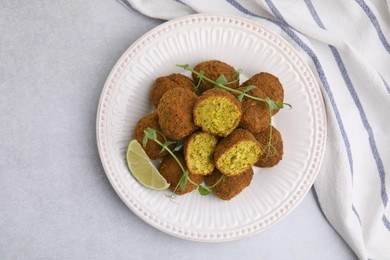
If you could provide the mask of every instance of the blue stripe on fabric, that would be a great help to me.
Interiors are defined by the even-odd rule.
[[[329,99],[334,112],[343,140],[347,153],[351,174],[353,173],[353,163],[351,150],[349,140],[346,133],[340,114],[333,95],[322,67],[317,56],[315,54],[312,49],[305,44],[285,22],[284,18],[280,14],[276,16],[285,23],[283,23],[264,17],[255,14],[246,9],[234,0],[225,0],[229,3],[243,13],[252,16],[264,19],[273,23],[278,26],[306,52],[313,61],[318,73],[320,79],[323,85],[325,91]],[[269,6],[273,12],[278,12],[277,10],[273,10],[272,4],[266,1]]]
[[[321,20],[312,3],[311,0],[304,0],[305,3],[314,20],[320,28],[325,29],[326,31],[326,29]],[[361,226],[361,219],[359,214],[355,207],[353,201],[352,203],[352,210],[358,219]],[[353,186],[353,172],[351,172],[351,180]],[[331,47],[330,45],[329,47]]]
[[[132,7],[130,3],[126,0],[119,0],[120,2],[130,9],[134,11],[139,12],[139,11]]]
[[[366,13],[374,27],[381,42],[384,47],[387,51],[389,54],[390,52],[390,46],[383,33],[380,26],[378,21],[375,15],[372,11],[364,1],[365,0],[355,0],[364,11]]]
[[[287,33],[311,58],[313,61],[319,75],[320,79],[323,84],[325,91],[327,94],[330,101],[335,114],[336,118],[343,140],[347,153],[351,174],[353,173],[353,162],[350,144],[337,106],[332,92],[325,74],[321,64],[318,58],[315,54],[313,50],[304,43],[296,34],[293,30],[286,26],[280,28]],[[269,7],[276,17],[282,21],[286,24],[286,22],[279,12],[275,7],[269,0],[265,0]]]
[[[339,67],[339,69],[343,76],[346,85],[357,107],[364,126],[367,132],[369,137],[369,141],[371,149],[374,159],[376,163],[380,178],[381,196],[382,202],[385,208],[388,202],[388,196],[386,191],[385,180],[385,174],[383,164],[381,158],[377,149],[375,139],[372,130],[371,126],[369,124],[364,111],[361,103],[354,88],[344,65],[341,59],[340,55],[334,46],[330,46],[333,54]],[[388,230],[390,231],[390,226],[383,222]],[[386,219],[384,214],[381,220]]]
[[[284,24],[280,22],[273,19],[262,16],[260,16],[250,11],[238,3],[237,1],[233,0],[226,0],[226,1],[238,10],[247,15],[263,19],[272,23],[278,26],[282,29],[284,29],[282,28],[289,25],[285,24]]]
[[[313,18],[319,27],[323,29],[326,29],[319,17],[311,1],[312,0],[304,0]],[[382,80],[385,86],[389,94],[390,92],[390,88],[389,86],[382,76],[378,73]]]
[[[368,122],[367,118],[361,103],[358,97],[348,73],[339,53],[334,46],[329,45],[329,46],[336,61],[345,83],[357,107],[364,126],[369,136],[370,145],[377,167],[380,176],[381,188],[381,196],[384,207],[386,207],[388,202],[388,197],[386,192],[385,179],[385,174],[382,161],[378,151],[376,145],[374,137],[371,126]],[[304,0],[313,17],[316,22],[321,28],[325,29],[315,9],[310,0]],[[384,224],[385,224],[386,228],[390,230],[390,226],[385,223],[386,218],[384,214],[382,219]],[[353,204],[352,209],[358,217],[360,222],[360,218]],[[387,84],[382,77],[381,77],[385,84]]]
[[[253,13],[247,9],[245,8],[237,2],[234,0],[225,0],[237,9],[243,13],[248,15],[260,18],[266,18],[261,16],[260,16],[254,13]]]
[[[352,210],[358,219],[358,220],[360,224],[361,227],[362,223],[361,225],[361,219],[359,214],[356,209],[354,205],[352,203]]]
[[[385,215],[383,215],[382,220],[382,221],[388,230],[390,230],[390,222]]]
[[[337,51],[335,47],[331,46],[330,47],[339,67],[339,69],[342,74],[343,78],[359,112],[361,118],[364,126],[367,132],[369,139],[370,146],[379,174],[380,178],[381,190],[381,196],[384,207],[386,207],[388,202],[388,198],[386,190],[385,181],[385,173],[384,168],[381,157],[377,149],[375,138],[371,127],[368,121],[362,105],[355,90],[347,71],[338,51]]]
[[[382,75],[379,74],[382,80],[384,85],[385,85],[386,89],[390,95],[390,88],[388,84],[382,76]]]
[[[174,1],[187,6],[185,3],[180,0],[174,0]]]
[[[315,9],[311,1],[312,0],[304,0],[305,3],[308,8],[309,11],[315,21],[320,28],[325,29],[325,27],[322,22],[318,15],[318,14]]]

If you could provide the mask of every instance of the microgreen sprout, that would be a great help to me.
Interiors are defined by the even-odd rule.
[[[219,76],[215,81],[205,76],[203,71],[197,72],[187,64],[182,65],[178,64],[176,66],[180,67],[186,70],[190,71],[199,78],[199,82],[204,81],[202,80],[212,83],[215,87],[223,89],[232,93],[238,94],[237,98],[241,103],[244,97],[262,102],[267,103],[269,110],[269,129],[270,127],[269,136],[269,140],[266,146],[267,153],[267,157],[277,155],[277,152],[275,148],[272,143],[272,111],[279,108],[284,108],[284,106],[288,106],[291,110],[292,106],[287,103],[274,101],[267,97],[265,99],[254,96],[247,93],[256,87],[252,85],[247,86],[243,91],[235,89],[225,86],[233,82],[229,82],[224,75]],[[236,73],[240,74],[242,71],[237,71]]]
[[[173,200],[176,196],[175,192],[179,188],[183,191],[186,187],[188,182],[196,186],[199,194],[204,195],[209,195],[212,189],[224,179],[223,175],[214,185],[210,186],[205,186],[197,183],[191,180],[188,169],[185,168],[181,162],[174,153],[168,146],[176,142],[171,141],[167,140],[165,136],[160,132],[148,127],[148,128],[144,130],[143,146],[146,146],[148,140],[150,139],[162,147],[162,151],[164,150],[168,152],[172,156],[179,166],[182,172],[182,175],[177,185],[173,191],[171,195],[167,196]],[[164,143],[160,142],[157,138],[157,132],[164,138]]]
[[[273,143],[272,140],[273,129],[272,126],[272,111],[273,110],[269,109],[269,115],[270,119],[269,126],[269,136],[268,143],[262,148],[267,151],[266,158],[267,159],[270,157],[279,155],[278,154],[278,152],[274,145],[278,142],[278,141],[277,137],[276,139]]]
[[[199,72],[200,74],[199,80],[196,86],[195,87],[195,91],[197,91],[199,87],[203,80],[204,72],[205,71],[201,71]]]
[[[237,69],[239,70],[235,70],[232,74],[232,76],[237,78],[237,82],[239,78],[239,77],[242,72],[242,69]]]
[[[254,88],[252,87],[245,91],[246,90],[242,91],[225,86],[231,83],[235,82],[236,81],[228,82],[226,78],[223,74],[214,81],[204,75],[204,73],[196,71],[187,64],[182,65],[178,64],[176,66],[180,67],[186,70],[190,71],[194,74],[201,80],[203,80],[212,83],[215,87],[220,88],[239,95],[242,95],[242,98],[245,97],[263,102],[265,102],[269,105],[271,110],[273,110],[277,108],[284,108],[284,104],[285,105],[291,108],[293,107],[291,105],[287,103],[274,101],[268,98],[268,100],[247,94],[246,92]]]

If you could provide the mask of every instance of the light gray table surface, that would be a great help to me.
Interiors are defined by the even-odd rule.
[[[317,205],[313,191],[309,192],[300,205],[286,218],[263,232],[238,241],[219,243],[201,243],[178,239],[155,229],[144,222],[129,210],[116,194],[106,177],[99,158],[96,142],[95,121],[99,97],[106,78],[120,55],[139,37],[162,22],[128,10],[115,0],[43,1],[1,0],[0,5],[0,259],[324,259],[355,259],[355,255],[326,220]]]

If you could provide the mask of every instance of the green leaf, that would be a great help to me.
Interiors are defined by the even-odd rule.
[[[243,92],[245,93],[257,87],[253,85],[250,85],[246,87]]]
[[[211,192],[211,190],[207,187],[200,185],[199,184],[198,189],[199,194],[204,195],[209,195]]]
[[[186,188],[188,177],[187,179],[188,175],[189,174],[183,174],[180,179],[179,181],[180,189],[183,190]]]
[[[144,133],[143,139],[142,142],[143,147],[146,147],[148,139],[148,136]]]
[[[200,70],[197,75],[195,72],[197,78],[199,78],[198,84],[196,85],[195,90],[196,91],[197,91],[199,87],[203,80],[205,72],[202,70]]]
[[[218,84],[225,85],[229,82],[228,81],[224,75],[222,75],[218,77],[215,82]]]
[[[239,70],[235,70],[232,74],[233,77],[237,77],[237,79],[242,72],[242,69],[237,69]]]
[[[177,67],[180,67],[185,69],[189,67],[189,64],[176,64]]]
[[[240,93],[237,97],[237,98],[241,103],[242,101],[244,96],[243,92],[241,95]]]
[[[145,131],[144,129],[144,133],[148,136],[149,139],[155,140],[157,139],[157,135],[156,130],[153,129],[148,127]]]
[[[265,100],[267,103],[269,107],[269,111],[270,109],[271,111],[277,109],[278,107],[273,100],[272,100],[267,97]]]
[[[277,107],[279,108],[283,108],[284,106],[282,102],[274,102]]]

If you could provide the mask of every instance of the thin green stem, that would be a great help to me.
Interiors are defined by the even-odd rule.
[[[282,102],[276,102],[268,98],[268,100],[247,94],[245,91],[242,91],[228,87],[222,84],[210,79],[202,74],[202,73],[196,71],[187,64],[183,65],[181,65],[177,64],[176,66],[180,67],[193,73],[198,76],[199,80],[199,82],[203,80],[207,81],[207,82],[211,83],[217,87],[243,96],[251,99],[267,103],[270,108],[270,102],[275,104],[279,104],[281,109],[285,104],[291,108],[293,107],[290,104]],[[228,82],[225,84],[229,84],[235,82],[233,81],[232,82]]]
[[[156,139],[153,139],[153,141],[154,141],[166,150],[175,160],[177,162],[183,173],[184,175],[186,171],[185,169],[180,161],[176,156],[168,147],[163,145],[161,142]]]
[[[270,129],[269,132],[269,141],[267,147],[268,145],[268,150],[267,157],[270,153],[272,138],[272,129],[273,131],[272,126],[272,112],[273,111],[269,110],[269,115],[270,119],[269,124]]]
[[[223,175],[221,175],[217,182],[210,186],[208,186],[209,189],[213,189],[215,187],[221,183],[219,182],[221,182],[227,177]]]
[[[167,140],[165,136],[164,137],[163,133],[157,130],[154,130],[161,135],[163,138],[165,143],[166,141],[167,143]]]
[[[208,82],[213,84],[217,87],[234,93],[241,94],[246,97],[256,100],[264,102],[266,102],[266,100],[261,98],[250,95],[242,91],[231,88],[217,82],[206,77],[200,73],[189,67],[190,66],[176,65],[190,71],[199,77],[200,81],[203,80],[208,81]],[[234,81],[226,83],[229,84],[234,82],[236,81]]]
[[[188,175],[187,179],[190,183],[198,187],[199,187],[199,184],[198,184],[191,180],[191,179]]]
[[[203,79],[201,78],[200,78],[196,86],[195,87],[195,91],[198,90],[201,83]]]

